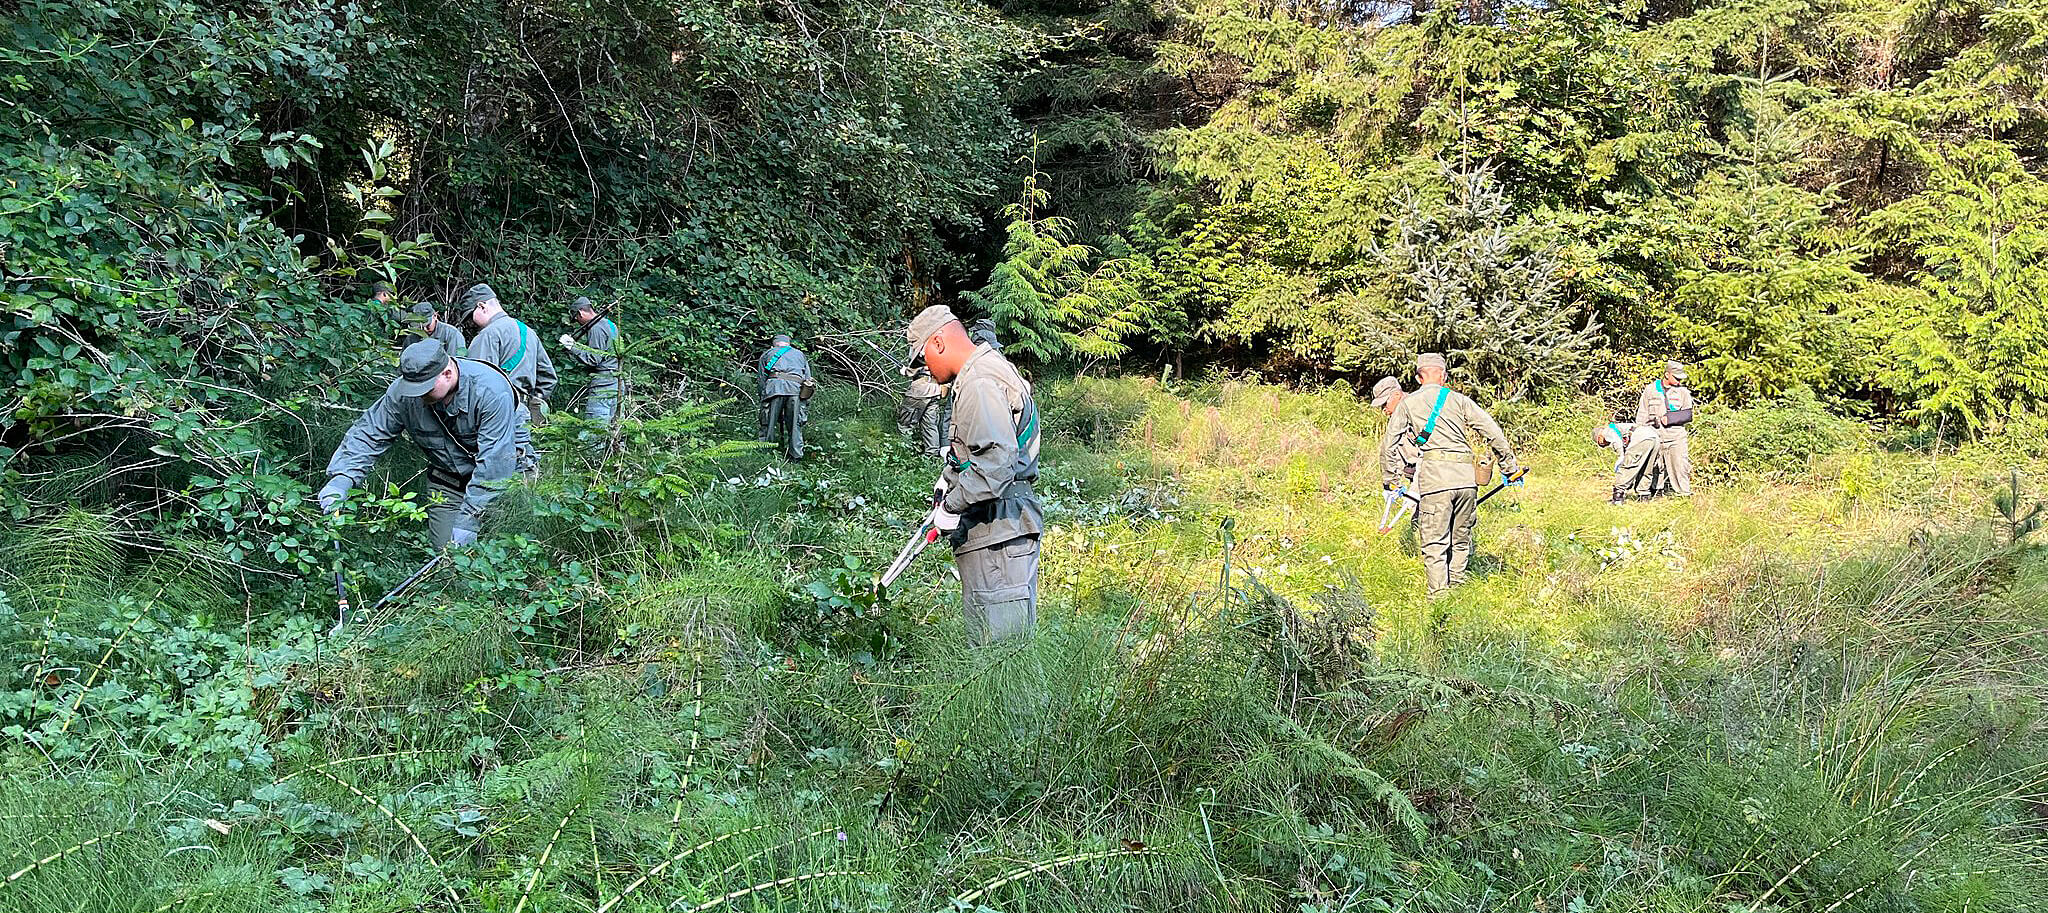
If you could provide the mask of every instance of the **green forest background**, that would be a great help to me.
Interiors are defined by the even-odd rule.
[[[2029,544],[2044,514],[2028,488],[2048,453],[2048,0],[1628,0],[1621,2],[717,0],[13,0],[0,15],[0,910],[1100,910],[1975,911],[2040,909],[2048,890],[2048,561]],[[495,535],[399,602],[333,636],[335,573],[362,606],[423,561],[413,455],[398,452],[341,518],[322,518],[309,498],[333,444],[394,371],[398,323],[370,288],[443,304],[483,280],[544,337],[576,294],[595,298],[623,330],[629,393],[612,455],[584,455],[593,428],[557,414],[541,479],[506,497]],[[897,327],[930,301],[994,320],[1046,409],[1047,599],[1039,638],[1010,651],[965,651],[943,562],[929,557],[892,602],[866,585],[915,525],[931,472],[891,434]],[[1373,526],[1378,415],[1353,393],[1437,350],[1536,466],[1529,491],[1488,505],[1475,586],[1426,605],[1413,555]],[[1585,429],[1627,407],[1668,357],[1692,365],[1701,496],[1611,509]],[[748,361],[775,331],[792,332],[827,377],[803,465],[753,451]]]

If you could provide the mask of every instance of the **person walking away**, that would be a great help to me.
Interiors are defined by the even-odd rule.
[[[407,317],[409,331],[403,337],[401,349],[423,339],[434,339],[442,342],[452,356],[465,356],[467,352],[467,343],[461,332],[451,325],[441,320],[434,305],[430,302],[419,302],[412,306]]]
[[[802,425],[807,421],[807,409],[802,396],[805,386],[815,382],[806,355],[793,346],[790,336],[785,333],[774,336],[770,347],[762,353],[759,364],[759,385],[761,400],[760,441],[782,440],[784,455],[791,460],[801,460],[803,453]]]
[[[944,416],[946,387],[933,379],[928,365],[914,369],[906,367],[901,371],[911,378],[905,396],[904,427],[914,449],[921,455],[943,458],[947,444]]]
[[[609,426],[615,418],[620,388],[619,361],[616,352],[618,333],[615,323],[608,318],[600,317],[589,298],[579,296],[572,304],[567,318],[581,340],[564,333],[557,339],[572,362],[592,371],[583,406],[583,415],[588,420]]]
[[[1659,429],[1647,424],[1609,422],[1593,428],[1593,438],[1596,445],[1614,450],[1616,458],[1610,504],[1622,504],[1630,495],[1646,499],[1652,497],[1661,489],[1663,482],[1658,454],[1660,438]]]
[[[339,511],[349,490],[366,479],[378,458],[402,435],[409,437],[426,457],[429,535],[436,549],[476,542],[487,509],[516,471],[516,432],[523,414],[510,383],[493,365],[450,355],[439,340],[421,340],[400,353],[400,373],[383,394],[350,428],[326,465],[328,480],[316,495],[324,513]]]
[[[1686,385],[1687,367],[1678,361],[1668,361],[1663,376],[1643,388],[1635,418],[1636,423],[1650,425],[1658,429],[1660,465],[1667,489],[1673,494],[1686,498],[1692,494],[1688,423],[1692,420],[1695,403],[1692,393]]]
[[[518,430],[519,471],[530,477],[538,471],[537,453],[532,442],[531,427],[544,418],[547,398],[552,394],[558,379],[552,360],[533,331],[506,311],[495,292],[487,284],[477,283],[464,292],[458,312],[467,314],[470,322],[479,328],[469,343],[469,358],[492,365],[505,374],[527,413]]]
[[[1417,468],[1412,491],[1419,497],[1416,520],[1430,596],[1435,596],[1466,580],[1476,523],[1478,468],[1475,464],[1475,445],[1483,443],[1497,460],[1507,483],[1518,483],[1525,474],[1497,422],[1471,399],[1447,388],[1447,366],[1443,355],[1427,352],[1417,358],[1418,389],[1404,399],[1390,417],[1388,434],[1414,443]],[[1402,484],[1404,467],[1399,451],[1390,449],[1382,458],[1383,483],[1390,491]]]
[[[1039,473],[1039,416],[1030,385],[1010,362],[992,347],[976,343],[946,305],[932,305],[915,316],[906,331],[912,365],[927,364],[935,381],[951,385],[953,416],[944,468],[935,486],[931,523],[948,535],[962,587],[963,618],[969,642],[977,646],[1030,635],[1035,627],[1043,507],[1033,487]]]

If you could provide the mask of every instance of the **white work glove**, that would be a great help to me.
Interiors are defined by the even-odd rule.
[[[323,513],[329,514],[337,512],[341,506],[345,495],[345,491],[328,488],[322,488],[316,496]]]
[[[563,347],[573,347],[574,343],[571,337],[567,334],[563,334],[558,337],[558,340]]]
[[[948,489],[948,483],[943,473],[935,482],[933,488],[933,503],[938,503],[943,499],[945,494]]]
[[[479,535],[477,530],[461,527],[452,528],[449,546],[453,548],[462,548],[476,543]]]
[[[946,510],[943,505],[933,507],[930,517],[930,522],[934,528],[943,532],[951,532],[958,528],[961,520],[961,516]]]

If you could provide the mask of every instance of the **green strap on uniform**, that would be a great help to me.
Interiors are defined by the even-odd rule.
[[[1422,432],[1416,436],[1415,443],[1419,446],[1424,445],[1432,434],[1439,417],[1441,409],[1447,399],[1449,391],[1447,387],[1440,387],[1440,392],[1433,407],[1430,415]]]
[[[519,340],[519,348],[509,360],[500,365],[500,370],[509,375],[525,358],[527,350],[527,341],[530,331],[525,325],[516,319],[512,322],[520,329]]]
[[[617,332],[616,325],[608,318],[601,318],[603,323],[611,334],[616,338]]]
[[[793,346],[785,346],[775,352],[767,366],[763,370],[764,373],[773,373],[781,358],[791,351],[793,351]]]

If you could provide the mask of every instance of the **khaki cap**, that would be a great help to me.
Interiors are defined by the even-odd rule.
[[[1666,373],[1681,382],[1687,380],[1687,369],[1684,364],[1675,360],[1667,361],[1666,368]]]
[[[909,344],[909,358],[911,365],[922,363],[924,343],[929,337],[947,325],[959,320],[946,305],[932,305],[919,312],[911,321],[904,335]]]
[[[1416,363],[1418,369],[1425,368],[1433,368],[1447,370],[1447,361],[1441,353],[1422,353],[1417,356]]]
[[[1377,408],[1384,408],[1386,402],[1396,395],[1402,392],[1401,384],[1395,377],[1387,376],[1378,380],[1372,388],[1372,405]]]

